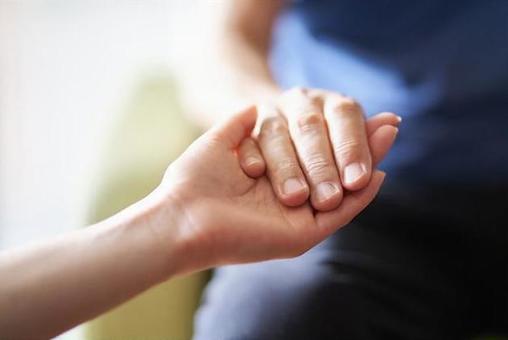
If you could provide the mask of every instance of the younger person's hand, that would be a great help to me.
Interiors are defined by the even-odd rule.
[[[370,203],[380,188],[385,174],[375,170],[371,179],[364,189],[346,195],[339,207],[327,212],[318,212],[308,203],[295,207],[289,207],[279,200],[267,177],[251,178],[244,173],[238,157],[238,149],[249,136],[256,122],[256,108],[250,108],[212,129],[192,144],[186,152],[169,167],[162,183],[156,192],[163,197],[162,204],[178,208],[168,209],[168,216],[164,215],[164,209],[159,209],[157,220],[162,236],[177,240],[179,252],[177,257],[184,259],[177,272],[181,273],[223,264],[240,263],[296,256],[304,252],[346,224]],[[373,124],[370,133],[371,148],[376,163],[390,149],[397,131],[395,127]],[[164,228],[164,219],[174,221],[174,228]],[[258,174],[262,172],[262,164],[257,168]],[[241,161],[248,162],[249,158],[244,156]]]

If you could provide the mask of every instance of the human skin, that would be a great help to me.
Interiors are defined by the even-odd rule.
[[[340,205],[345,191],[355,191],[363,188],[369,183],[374,167],[366,129],[367,122],[361,105],[351,98],[335,92],[318,89],[295,88],[285,91],[278,87],[271,74],[268,59],[274,23],[285,3],[281,0],[226,0],[209,4],[213,27],[205,27],[204,37],[213,42],[204,59],[199,52],[199,61],[189,61],[182,84],[192,79],[184,92],[191,115],[197,123],[207,125],[214,122],[230,110],[230,103],[271,102],[260,107],[259,127],[256,131],[258,148],[248,140],[241,149],[241,153],[262,155],[265,160],[269,178],[279,199],[289,206],[297,206],[309,199],[314,209],[322,211],[332,210]],[[400,118],[392,114],[394,125],[400,123]],[[188,77],[192,72],[196,77]],[[254,168],[260,167],[253,163]]]
[[[0,339],[50,338],[106,311],[157,284],[176,276],[219,265],[293,257],[303,253],[346,224],[371,202],[381,186],[384,176],[383,172],[375,171],[364,189],[345,194],[339,207],[327,212],[316,211],[308,202],[296,207],[289,207],[279,200],[266,176],[250,176],[245,173],[237,149],[250,135],[256,121],[256,109],[251,107],[216,126],[193,143],[168,169],[160,185],[147,197],[108,219],[97,224],[48,241],[0,253]],[[389,151],[398,130],[382,117],[370,125],[369,141],[375,165]]]

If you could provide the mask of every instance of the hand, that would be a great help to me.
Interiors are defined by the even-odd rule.
[[[180,257],[185,259],[178,272],[180,273],[223,264],[251,262],[269,259],[291,257],[301,254],[346,224],[371,202],[379,189],[384,177],[383,173],[375,171],[364,189],[345,195],[340,207],[327,212],[317,212],[307,203],[297,207],[288,207],[277,198],[268,179],[264,176],[256,179],[247,176],[242,169],[237,154],[238,147],[251,133],[256,121],[256,108],[250,108],[211,130],[198,139],[186,152],[169,167],[162,183],[156,191],[163,194],[166,206],[177,206],[177,230],[165,230],[165,236],[172,238],[177,238],[180,245]],[[384,126],[372,133],[370,139],[374,156],[377,161],[388,151],[394,140],[396,131],[394,127]],[[174,219],[169,216],[162,216],[156,220]]]
[[[350,98],[332,92],[321,90],[309,90],[297,88],[284,93],[276,106],[261,106],[259,130],[256,136],[259,149],[253,139],[246,139],[240,147],[240,155],[242,166],[247,174],[253,177],[260,176],[266,167],[275,192],[280,201],[289,206],[299,206],[307,200],[310,193],[310,201],[314,209],[322,211],[332,210],[339,206],[344,194],[344,190],[355,191],[365,188],[371,178],[373,164],[377,161],[372,153],[374,145],[369,145],[369,136],[382,125],[398,126],[401,118],[391,113],[382,113],[373,117],[366,122],[360,105]]]
[[[0,337],[13,338],[50,338],[127,300],[147,289],[173,276],[222,264],[247,262],[295,256],[302,253],[350,221],[374,198],[385,175],[374,170],[371,180],[363,190],[346,194],[340,207],[329,212],[315,212],[309,204],[291,208],[278,201],[266,176],[256,179],[248,177],[241,168],[236,151],[241,142],[250,135],[256,120],[256,109],[249,109],[218,126],[201,137],[179,158],[169,168],[161,184],[153,193],[113,216],[92,226],[31,246],[0,253],[0,276],[3,280],[0,289]],[[395,127],[384,126],[377,129],[370,137],[372,154],[378,159],[388,151],[395,137]]]

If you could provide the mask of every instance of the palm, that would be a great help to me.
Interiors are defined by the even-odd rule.
[[[381,184],[383,176],[377,172],[366,189],[346,195],[337,209],[326,212],[315,212],[308,202],[298,207],[289,207],[280,202],[273,190],[272,185],[265,176],[255,179],[248,177],[241,167],[235,150],[239,144],[252,129],[256,116],[247,111],[214,130],[209,132],[192,145],[169,169],[167,182],[182,200],[184,207],[191,222],[187,231],[196,246],[208,250],[209,258],[199,266],[204,267],[210,264],[250,262],[274,258],[279,258],[295,256],[305,251],[351,220],[373,199]],[[390,148],[386,146],[376,152],[380,155]]]
[[[207,153],[201,152],[200,148],[191,151],[189,160],[184,156],[181,161],[188,164],[194,164],[195,171],[178,174],[190,178],[183,183],[185,192],[196,198],[193,204],[193,214],[201,244],[208,244],[214,254],[229,254],[226,258],[221,256],[222,262],[247,262],[266,259],[293,256],[307,249],[326,236],[326,230],[318,227],[316,216],[310,205],[306,204],[299,207],[287,207],[279,201],[273,190],[272,185],[266,177],[253,179],[245,175],[234,152],[228,150],[225,155],[223,148],[210,149],[207,144]],[[192,193],[192,188],[199,188],[199,193]],[[210,164],[217,164],[214,170],[209,169]],[[178,168],[189,169],[184,163]],[[348,221],[336,221],[341,225]],[[216,159],[222,159],[218,165]]]
[[[235,199],[238,208],[243,209],[255,218],[257,223],[267,223],[266,228],[275,233],[285,229],[291,232],[297,232],[302,234],[309,233],[315,226],[316,222],[313,210],[309,204],[305,204],[299,207],[289,207],[280,202],[273,189],[271,182],[266,177],[262,177],[255,180],[248,178],[246,181],[242,178],[248,188],[244,193],[238,191]],[[257,226],[252,226],[255,230],[259,230],[259,225]],[[265,226],[265,224],[260,225]]]

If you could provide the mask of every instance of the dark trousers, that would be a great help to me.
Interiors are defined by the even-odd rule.
[[[309,252],[296,259],[271,261],[257,264],[224,267],[216,271],[205,293],[203,303],[196,317],[195,340],[344,339],[465,339],[481,335],[508,335],[508,188],[465,188],[461,186],[437,189],[385,189],[371,206],[349,225]]]

